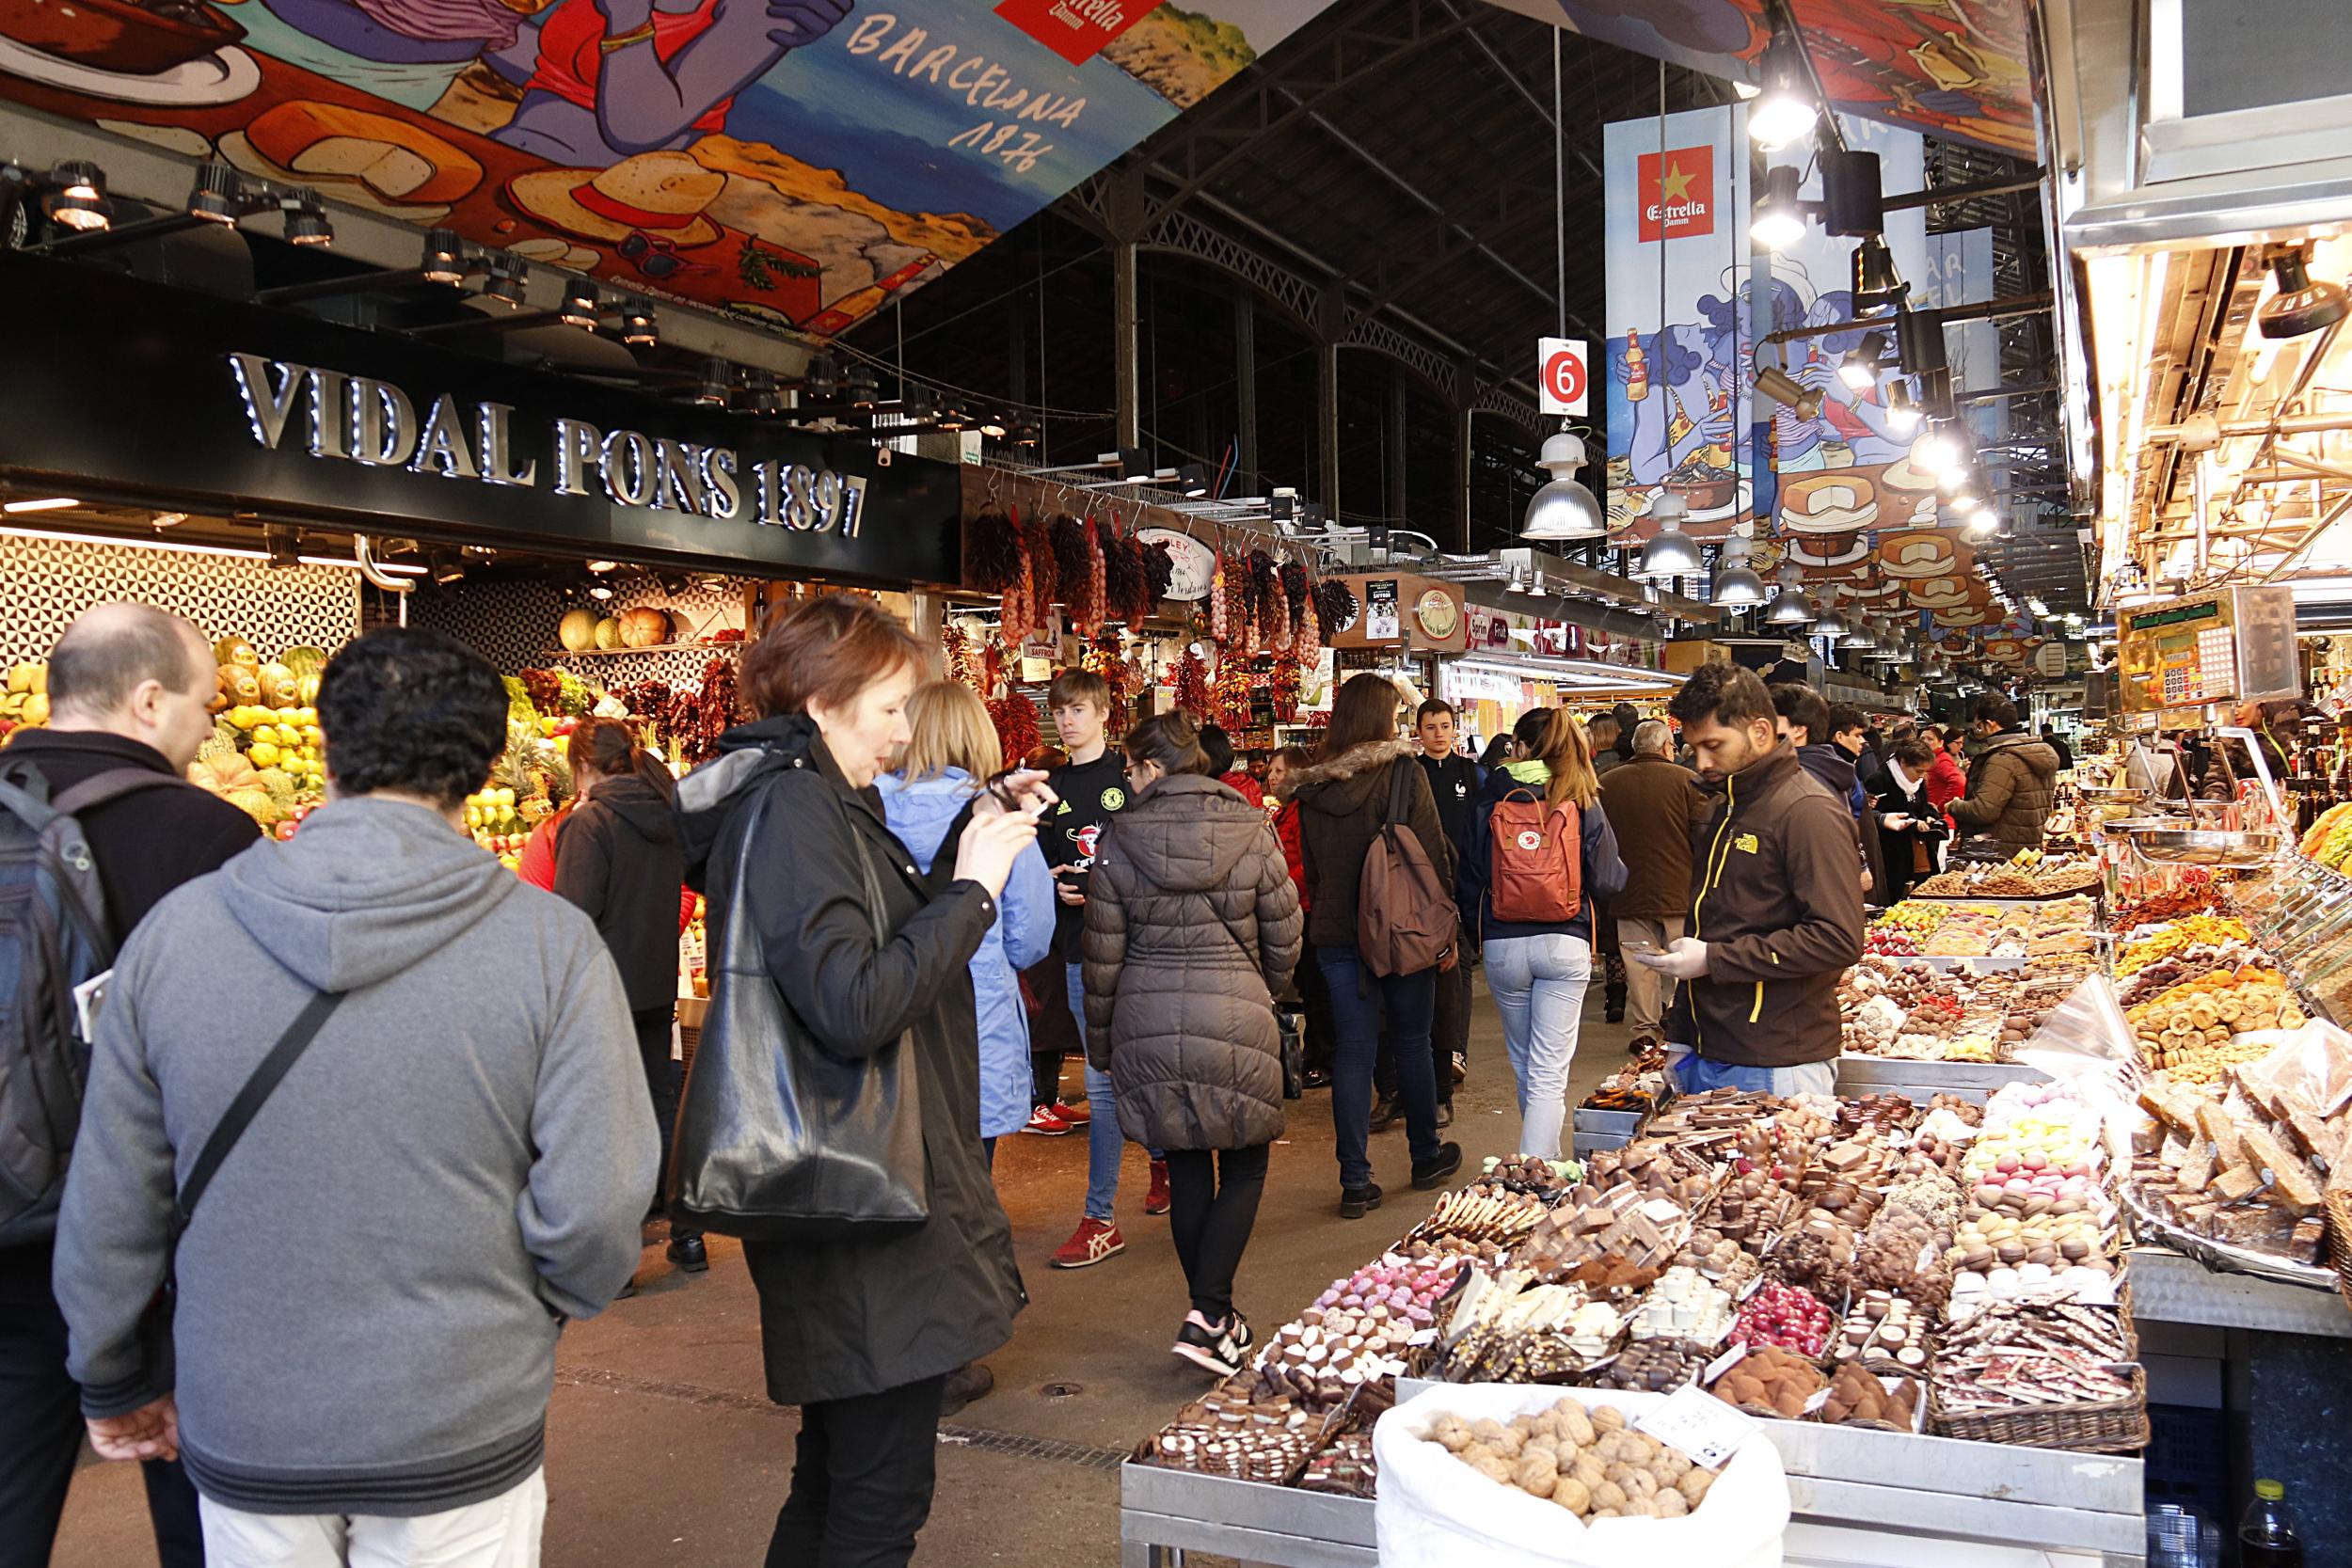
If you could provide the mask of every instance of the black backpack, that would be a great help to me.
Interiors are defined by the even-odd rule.
[[[144,788],[181,785],[173,776],[137,768],[108,768],[52,799],[37,768],[21,765],[0,770],[0,1248],[40,1241],[53,1233],[87,1082],[90,1043],[81,1036],[73,989],[112,966],[115,948],[95,862],[75,815]]]

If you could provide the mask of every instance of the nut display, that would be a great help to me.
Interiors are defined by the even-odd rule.
[[[1701,1507],[1718,1473],[1693,1465],[1682,1452],[1628,1427],[1621,1413],[1608,1405],[1587,1409],[1574,1399],[1565,1399],[1538,1415],[1518,1417],[1506,1426],[1488,1418],[1470,1422],[1453,1416],[1439,1418],[1428,1438],[1491,1481],[1553,1502],[1580,1519],[1683,1516]]]
[[[1752,1347],[1775,1347],[1792,1351],[1807,1359],[1820,1357],[1836,1324],[1829,1309],[1808,1291],[1767,1279],[1740,1305],[1732,1332],[1733,1340]]]
[[[1711,1359],[1712,1350],[1687,1340],[1672,1338],[1642,1338],[1632,1342],[1591,1379],[1595,1386],[1622,1390],[1667,1393],[1697,1379]]]
[[[1793,1419],[1803,1417],[1810,1401],[1827,1386],[1824,1376],[1808,1356],[1772,1345],[1755,1346],[1719,1378],[1709,1390],[1719,1399],[1740,1407]]]
[[[1876,1422],[1909,1431],[1915,1423],[1923,1397],[1920,1384],[1912,1378],[1883,1378],[1851,1362],[1840,1367],[1831,1381],[1828,1399],[1820,1408],[1820,1418],[1830,1422]]]
[[[1730,1295],[1690,1267],[1673,1267],[1653,1284],[1628,1327],[1636,1339],[1671,1337],[1710,1345],[1721,1341],[1733,1323],[1734,1308]]]

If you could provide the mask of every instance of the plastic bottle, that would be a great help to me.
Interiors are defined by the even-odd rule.
[[[2284,1502],[2283,1483],[2267,1479],[2255,1481],[2255,1497],[2242,1517],[2239,1528],[2239,1568],[2305,1568],[2304,1549]]]

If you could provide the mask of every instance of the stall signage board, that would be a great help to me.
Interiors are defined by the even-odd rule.
[[[1538,383],[1540,412],[1548,416],[1581,415],[1587,412],[1589,392],[1586,349],[1584,341],[1543,337],[1538,343]]]
[[[89,499],[158,503],[367,532],[651,560],[719,562],[757,576],[834,575],[882,581],[948,584],[958,580],[961,484],[955,465],[879,453],[871,443],[818,437],[432,346],[393,333],[361,331],[65,263],[19,257],[5,262],[15,295],[42,301],[0,345],[0,471]]]

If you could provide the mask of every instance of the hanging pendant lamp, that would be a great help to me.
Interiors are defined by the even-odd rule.
[[[1779,591],[1772,600],[1766,616],[1766,625],[1785,628],[1807,626],[1815,617],[1815,607],[1802,590],[1799,578],[1793,568],[1783,570],[1779,581]]]
[[[1851,634],[1851,627],[1836,608],[1835,590],[1824,589],[1820,611],[1811,629],[1811,635],[1821,638],[1835,643],[1848,639]]]
[[[1541,541],[1577,541],[1604,537],[1608,531],[1606,513],[1595,494],[1574,476],[1585,460],[1585,447],[1580,437],[1564,431],[1546,439],[1539,464],[1554,477],[1534,492],[1525,512],[1520,538]]]
[[[1645,580],[1670,579],[1699,575],[1704,569],[1698,546],[1680,527],[1688,515],[1688,506],[1680,496],[1662,489],[1654,497],[1647,514],[1659,526],[1659,531],[1649,540],[1632,575]]]
[[[1712,601],[1721,608],[1745,609],[1765,603],[1765,584],[1750,565],[1751,545],[1746,536],[1735,533],[1726,541],[1718,563],[1712,585]]]

